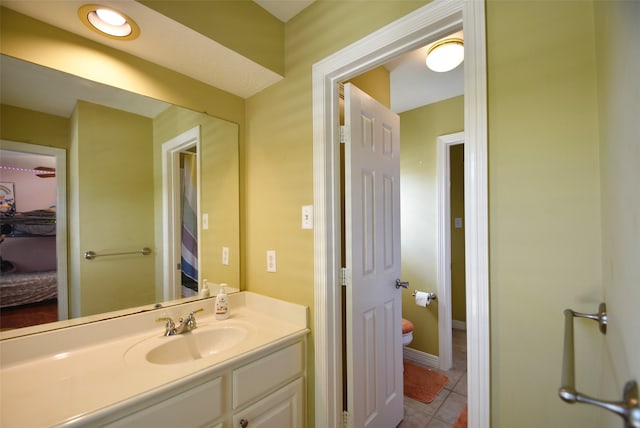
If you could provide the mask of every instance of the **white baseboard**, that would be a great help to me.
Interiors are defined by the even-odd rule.
[[[439,368],[439,357],[437,356],[413,349],[408,347],[403,347],[403,355],[406,360],[423,365],[424,366],[435,368]]]
[[[452,328],[455,329],[462,330],[466,330],[466,322],[464,321],[452,320]]]

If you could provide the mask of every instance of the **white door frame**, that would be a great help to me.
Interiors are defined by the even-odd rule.
[[[484,2],[468,0],[434,0],[434,1],[322,60],[313,66],[312,80],[313,88],[314,212],[314,297],[315,401],[316,427],[342,427],[342,359],[341,302],[339,274],[341,265],[339,149],[339,125],[338,84],[382,64],[398,55],[427,44],[462,27],[465,33],[465,93],[464,97],[465,159],[466,264],[468,381],[468,411],[470,427],[490,427],[490,375],[488,265],[488,207],[485,30]]]
[[[452,134],[444,135],[437,138],[437,172],[438,194],[438,267],[437,271],[438,295],[438,303],[439,358],[439,369],[448,371],[452,365],[452,316],[451,283],[451,250],[450,211],[450,151],[451,146],[464,143],[464,131]]]
[[[181,298],[181,279],[177,266],[181,261],[181,215],[180,208],[181,204],[180,197],[180,153],[195,146],[197,154],[201,153],[200,142],[200,127],[199,125],[169,140],[162,145],[162,167],[163,187],[162,196],[163,240],[163,287],[164,301],[173,300]],[[197,203],[199,208],[201,202],[200,163],[200,157],[197,156]],[[197,213],[198,233],[198,254],[200,254],[200,247],[201,223],[200,212],[198,208]],[[198,272],[202,261],[198,257]]]
[[[44,155],[55,157],[56,162],[56,225],[57,293],[58,320],[66,320],[69,318],[68,303],[67,238],[67,188],[66,179],[67,177],[66,150],[60,148],[5,140],[2,140],[0,145],[2,149],[20,152]]]

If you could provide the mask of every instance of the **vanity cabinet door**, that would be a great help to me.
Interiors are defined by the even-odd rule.
[[[304,361],[304,349],[303,342],[297,342],[246,365],[234,370],[232,375],[233,389],[233,410],[239,409],[296,378],[302,375],[305,368]]]
[[[303,378],[299,378],[271,394],[242,411],[235,414],[233,418],[233,428],[299,428],[304,426],[303,389]]]
[[[111,428],[124,427],[221,427],[220,419],[224,412],[223,402],[222,379],[217,378],[192,388],[187,391],[133,413],[104,426]]]

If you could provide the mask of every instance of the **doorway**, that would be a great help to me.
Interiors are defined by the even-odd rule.
[[[163,292],[165,301],[196,295],[198,291],[198,274],[201,262],[198,256],[201,246],[200,209],[200,159],[198,155],[201,151],[200,146],[200,126],[197,126],[162,144],[163,168],[163,233],[164,269]]]
[[[8,201],[6,191],[12,192],[10,204],[3,204],[2,225],[3,241],[1,251],[3,266],[2,283],[11,289],[20,289],[16,292],[9,291],[7,296],[3,291],[3,305],[12,305],[3,309],[3,328],[14,328],[68,319],[67,250],[66,183],[66,154],[65,149],[3,140],[1,145],[3,201]],[[9,315],[12,319],[12,326],[5,322]]]
[[[440,370],[448,370],[452,365],[452,328],[462,328],[461,322],[465,321],[464,328],[466,330],[466,272],[464,235],[465,231],[464,180],[464,132],[459,132],[438,137],[437,146],[438,216],[439,227],[438,232],[438,292],[445,304],[438,311],[439,363]],[[456,173],[454,162],[463,167],[461,172],[459,167]]]
[[[339,177],[334,176],[334,171],[338,171],[338,84],[385,62],[397,55],[422,45],[453,29],[463,27],[466,35],[465,52],[465,127],[467,138],[465,149],[466,166],[465,179],[469,195],[465,202],[467,210],[466,241],[469,256],[467,262],[467,301],[474,309],[467,321],[467,336],[469,363],[469,419],[474,426],[489,427],[489,363],[487,210],[486,141],[486,91],[484,31],[484,4],[476,2],[446,2],[436,0],[349,47],[315,64],[313,68],[314,150],[314,204],[316,209],[315,240],[315,292],[316,426],[339,426],[342,422],[342,347],[340,340],[341,303],[339,282],[340,260],[340,222]]]
[[[179,153],[180,161],[180,193],[179,197],[180,203],[181,225],[180,240],[181,248],[180,252],[181,288],[180,297],[184,298],[196,296],[198,292],[198,284],[199,270],[198,266],[199,254],[198,248],[199,238],[197,217],[199,210],[198,197],[198,154],[194,145]]]
[[[468,393],[467,382],[466,334],[465,325],[466,314],[465,277],[464,184],[464,132],[434,138],[418,139],[422,145],[429,146],[437,153],[433,178],[435,185],[416,185],[417,174],[415,165],[419,163],[416,158],[409,162],[407,174],[410,180],[406,206],[422,214],[418,216],[408,213],[406,225],[403,218],[403,231],[407,232],[413,244],[405,250],[413,255],[407,258],[403,248],[403,278],[410,280],[422,270],[431,272],[430,263],[437,252],[437,279],[428,277],[417,283],[417,288],[424,284],[437,282],[437,300],[425,308],[414,306],[411,300],[404,308],[415,325],[413,343],[418,335],[422,342],[405,348],[405,360],[429,369],[426,373],[437,373],[447,377],[439,383],[437,375],[431,376],[419,385],[442,385],[441,389],[428,398],[417,392],[415,385],[417,376],[409,379],[410,386],[405,397],[405,417],[400,427],[411,426],[466,426]],[[424,345],[425,336],[437,338],[438,350],[437,356],[431,355]],[[431,241],[426,230],[437,230],[438,237],[431,245],[423,245],[425,241]],[[424,246],[425,250],[416,252],[415,242]],[[437,220],[433,222],[435,212],[430,213],[429,207],[437,213]],[[434,305],[437,309],[437,317],[433,315]],[[436,317],[438,328],[433,326]],[[425,318],[425,311],[432,318]],[[440,126],[451,126],[443,122]],[[408,151],[409,156],[416,153]],[[407,264],[407,276],[404,268]],[[443,102],[440,108],[448,103]]]

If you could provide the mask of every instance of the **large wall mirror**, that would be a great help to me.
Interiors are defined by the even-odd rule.
[[[107,86],[3,55],[0,59],[1,71],[2,145],[0,149],[0,213],[2,224],[0,295],[2,338],[126,314],[197,298],[205,278],[211,284],[227,283],[230,293],[240,288],[238,124]]]

